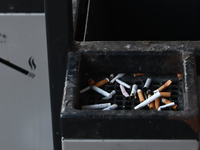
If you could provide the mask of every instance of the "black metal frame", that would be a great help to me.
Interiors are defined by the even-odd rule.
[[[35,1],[31,0],[1,0],[0,11],[0,12],[5,13],[43,13],[44,11],[44,0],[33,0]]]
[[[60,122],[60,110],[61,102],[63,94],[64,81],[66,72],[67,60],[67,55],[68,51],[72,44],[73,40],[73,33],[72,10],[72,1],[70,0],[62,0],[58,1],[52,0],[45,0],[45,11],[46,17],[47,39],[48,56],[49,74],[50,87],[51,105],[52,119],[53,133],[54,149],[57,150],[61,150],[61,145]]]

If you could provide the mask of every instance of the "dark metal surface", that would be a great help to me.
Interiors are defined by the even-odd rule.
[[[66,72],[67,60],[67,56],[68,50],[72,44],[73,40],[73,33],[72,10],[72,4],[71,0],[63,0],[59,1],[49,0],[45,0],[45,8],[46,20],[47,36],[48,58],[49,71],[50,87],[51,104],[52,118],[53,131],[54,149],[56,150],[60,150],[61,148],[61,144],[60,121],[60,109],[63,92],[64,82]]]
[[[151,40],[162,40],[166,41],[187,40],[200,40],[200,28],[199,30],[200,22],[200,18],[199,20],[200,12],[200,4],[199,0],[192,0],[172,1],[166,0],[142,1],[120,0],[91,0],[86,41],[128,41]],[[87,6],[87,0],[80,0],[80,4],[76,29],[76,35],[75,39],[78,41],[83,41],[83,36]]]
[[[1,0],[0,11],[2,13],[44,13],[44,0]]]

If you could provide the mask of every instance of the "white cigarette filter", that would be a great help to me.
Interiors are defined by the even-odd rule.
[[[171,101],[170,101],[164,98],[163,97],[161,101],[165,104],[168,104],[173,102]],[[174,104],[176,105],[172,106],[173,109],[176,110],[178,106],[179,105]]]
[[[112,91],[111,91],[110,95],[111,97],[116,94],[116,91],[114,90]]]
[[[85,88],[80,91],[80,93],[83,93],[87,91],[92,87],[89,86]]]
[[[160,97],[161,96],[160,92],[158,92],[156,93],[147,99],[142,102],[133,108],[136,109],[134,110],[140,109],[144,107],[148,104],[155,100],[155,99]]]
[[[105,97],[101,99],[106,100],[111,99],[114,94],[116,94],[116,91],[114,90],[110,93],[109,97]]]
[[[105,103],[101,104],[87,105],[82,106],[81,105],[82,109],[86,110],[87,109],[91,110],[94,109],[101,109],[111,106],[111,103]]]
[[[116,104],[114,104],[106,108],[102,109],[103,111],[106,110],[113,110],[118,108],[118,105]]]
[[[93,85],[92,87],[91,85],[91,89],[92,89],[98,93],[106,97],[110,97],[110,93],[108,93],[108,92],[103,90],[98,87]]]
[[[152,80],[149,78],[148,78],[145,83],[144,87],[142,88],[146,89],[149,89],[150,85]]]
[[[102,100],[109,100],[111,98],[107,97],[103,97]]]
[[[161,111],[161,109],[165,109],[163,108],[174,106],[176,104],[174,102],[164,105],[160,106],[157,111]]]
[[[129,97],[129,95],[126,91],[123,85],[120,85],[120,88],[122,93],[125,97]]]
[[[119,73],[118,75],[113,78],[110,82],[110,84],[113,84],[114,83],[116,79],[120,78],[126,74],[124,73]]]
[[[132,87],[131,93],[130,96],[131,96],[135,99],[136,99],[136,95],[138,87],[135,83]]]
[[[114,74],[110,74],[110,79],[113,79],[114,78]]]
[[[121,85],[122,85],[127,88],[130,89],[131,87],[131,86],[124,82],[118,79],[116,79],[116,82],[120,84]]]

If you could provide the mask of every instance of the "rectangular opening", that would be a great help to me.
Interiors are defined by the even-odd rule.
[[[184,0],[180,1],[158,0],[151,1],[145,0],[141,1],[121,0],[91,0],[90,3],[89,16],[88,20],[87,27],[86,41],[127,41],[150,40],[157,40],[172,41],[181,40],[179,41],[188,40],[200,40],[200,28],[199,30],[200,22],[200,2],[197,0]],[[77,12],[76,29],[75,40],[79,41],[83,41],[83,37],[85,28],[88,0],[81,0],[79,4],[79,8]]]
[[[152,82],[150,86],[151,91],[154,91],[170,79],[172,83],[164,92],[171,92],[171,97],[166,99],[175,102],[178,106],[178,111],[184,111],[183,93],[182,91],[183,85],[177,76],[177,73],[182,73],[182,56],[180,53],[166,52],[158,52],[154,53],[150,52],[114,52],[116,53],[109,52],[105,53],[97,52],[91,52],[87,53],[83,53],[81,56],[80,67],[80,90],[88,86],[88,80],[92,79],[96,82],[106,78],[109,78],[111,73],[114,73],[116,75],[119,73],[126,73],[126,75],[119,79],[130,85],[137,84],[139,89],[142,89],[144,85],[147,78],[151,78]],[[102,89],[110,93],[113,89],[117,92],[111,99],[107,100],[102,100],[103,96],[99,94],[92,90],[86,92],[79,95],[78,101],[74,107],[80,110],[82,105],[88,105],[106,103],[116,104],[119,106],[117,110],[134,110],[134,107],[139,104],[139,99],[133,100],[129,98],[125,98],[122,94],[118,83],[114,82],[114,84],[110,84],[108,83],[100,87]],[[136,73],[144,73],[144,75],[134,77],[133,74]],[[130,95],[131,89],[125,89]],[[172,110],[172,108],[165,108],[166,111]],[[150,110],[146,106],[143,110]]]

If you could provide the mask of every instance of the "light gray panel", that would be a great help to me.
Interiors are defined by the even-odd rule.
[[[47,54],[46,39],[45,18],[44,14],[0,14],[0,57],[36,75],[32,78],[2,63],[0,63],[0,121],[1,119],[0,128],[0,150],[9,150],[13,149],[18,150],[53,150],[52,129],[50,104],[49,83],[48,71]],[[28,62],[30,57],[33,62],[33,58],[36,65],[36,69],[31,69]]]
[[[66,140],[66,139],[62,141],[62,150],[198,150],[198,142],[194,140]]]

